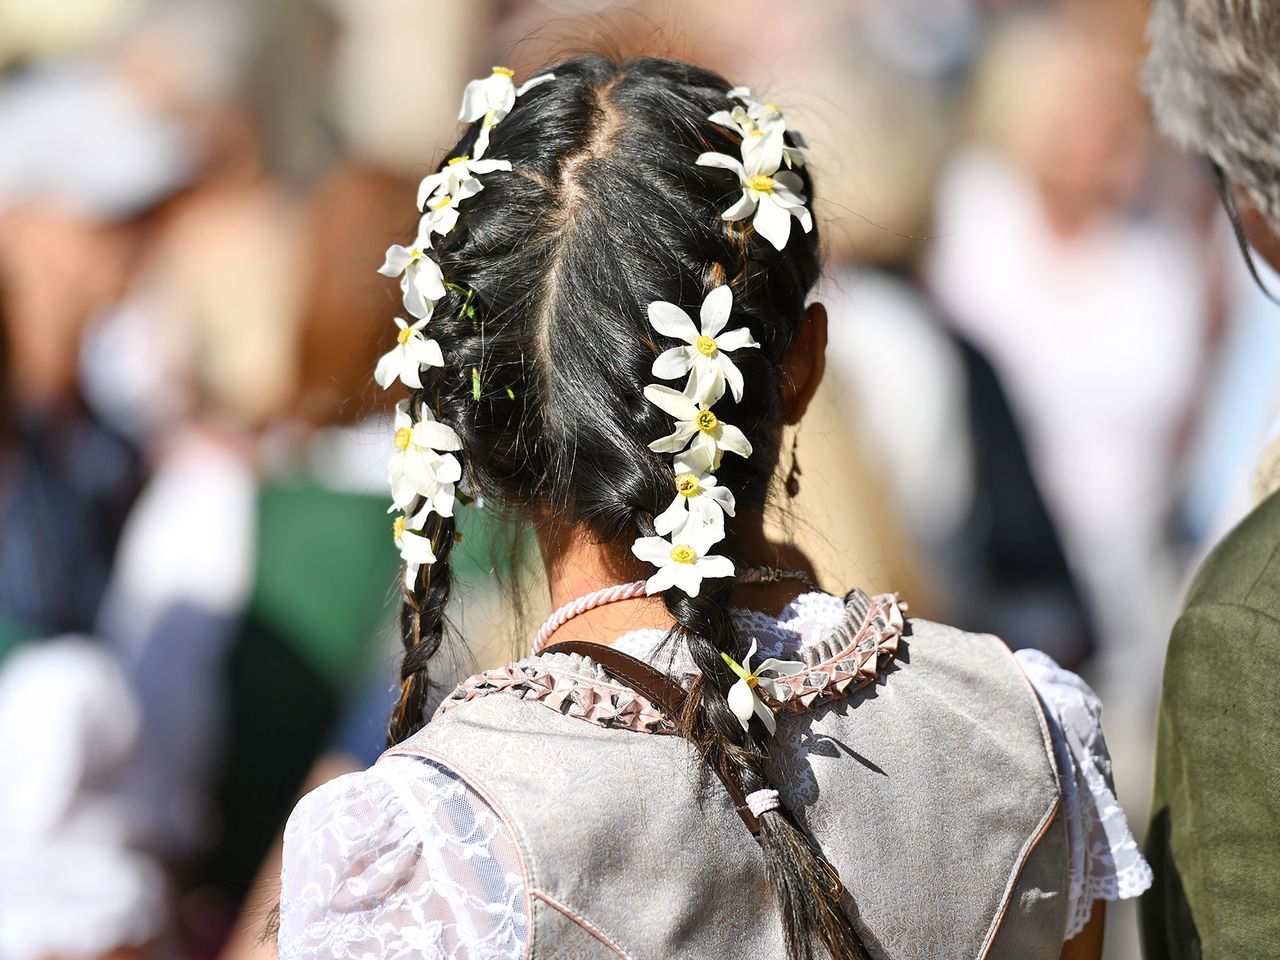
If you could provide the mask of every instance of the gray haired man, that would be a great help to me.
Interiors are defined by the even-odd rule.
[[[1217,548],[1198,573],[1169,645],[1159,720],[1155,797],[1146,853],[1157,879],[1142,901],[1142,934],[1147,959],[1243,960],[1280,957],[1280,492],[1280,469],[1260,473],[1258,506]],[[1188,148],[1206,155],[1218,172],[1226,206],[1251,267],[1253,251],[1280,269],[1280,0],[1155,0],[1149,31],[1152,47],[1144,81],[1161,127]]]

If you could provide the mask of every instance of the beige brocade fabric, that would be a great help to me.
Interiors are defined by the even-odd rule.
[[[1034,694],[1003,643],[922,621],[912,621],[894,665],[872,686],[799,712],[783,712],[771,770],[774,783],[840,873],[858,906],[851,909],[875,959],[983,957],[1034,960],[1059,956],[1066,917],[1066,845],[1052,745]],[[708,782],[690,748],[680,738],[601,726],[516,695],[484,695],[449,711],[394,751],[443,761],[488,798],[508,823],[520,846],[532,908],[529,957],[564,956],[567,918],[573,919],[581,957],[782,956],[781,931],[764,875],[761,851],[744,829],[718,781]]]

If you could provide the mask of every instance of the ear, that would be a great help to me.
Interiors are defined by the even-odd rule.
[[[1237,185],[1232,181],[1228,187],[1231,191],[1247,238],[1251,247],[1273,268],[1280,270],[1280,236],[1265,216],[1259,211],[1246,190]]]
[[[781,385],[784,423],[794,426],[802,419],[822,380],[825,370],[825,353],[827,345],[828,321],[827,312],[823,304],[815,301],[806,308],[799,330],[784,353],[781,363],[782,371]]]

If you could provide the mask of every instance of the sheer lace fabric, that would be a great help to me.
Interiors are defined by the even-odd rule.
[[[527,938],[525,883],[519,852],[509,831],[489,805],[447,769],[417,757],[386,757],[366,772],[347,775],[318,788],[300,802],[286,826],[281,899],[280,957],[314,960],[363,960],[432,957],[453,960],[484,960],[521,955]]]
[[[388,755],[368,771],[338,779],[305,796],[290,819],[285,836],[280,949],[281,960],[304,957],[322,960],[357,960],[424,956],[471,960],[524,955],[528,921],[525,881],[519,853],[509,828],[483,798],[448,769],[424,759]],[[1094,901],[1135,897],[1150,885],[1151,871],[1138,850],[1110,781],[1110,762],[1100,724],[1100,705],[1087,684],[1037,651],[1021,651],[1016,655],[1048,711],[1063,779],[1070,857],[1068,938],[1087,923]],[[778,619],[756,612],[739,611],[741,626],[759,641],[760,657],[784,657],[825,638],[839,624],[845,607],[841,597],[811,592],[796,599]],[[620,637],[615,646],[633,655],[652,659],[666,632],[640,629]],[[685,666],[679,653],[670,665],[661,654],[654,662],[679,674]]]

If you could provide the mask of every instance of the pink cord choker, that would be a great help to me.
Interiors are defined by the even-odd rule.
[[[644,596],[646,580],[607,587],[579,597],[555,610],[540,627],[535,637],[532,652],[536,655],[544,650],[550,637],[568,621],[596,607]],[[744,583],[766,583],[784,580],[797,580],[813,589],[818,589],[807,574],[793,569],[765,567],[752,567],[744,569],[737,579]]]

